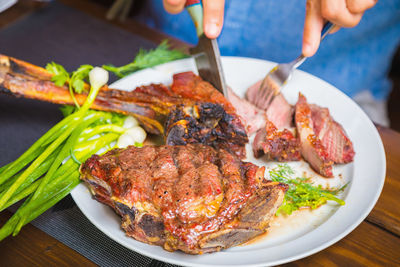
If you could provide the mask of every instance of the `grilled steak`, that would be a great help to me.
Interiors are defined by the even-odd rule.
[[[241,161],[233,155],[222,149],[217,150],[207,146],[198,144],[182,146],[145,146],[141,148],[131,147],[113,150],[102,156],[94,155],[81,166],[81,177],[88,185],[97,200],[110,206],[122,217],[122,226],[127,235],[146,243],[162,246],[169,251],[180,250],[193,254],[218,251],[247,241],[267,230],[269,222],[282,202],[286,186],[275,182],[264,180],[264,167],[260,168],[253,164]]]
[[[246,154],[244,145],[248,142],[248,137],[243,124],[231,103],[209,83],[204,81],[199,77],[190,72],[186,72],[173,75],[171,90],[175,93],[187,99],[191,99],[203,102],[196,102],[195,104],[177,105],[174,110],[170,112],[165,124],[166,140],[166,145],[177,145],[194,144],[199,143],[212,146],[215,148],[222,148],[232,153],[234,153],[240,158],[244,158]]]
[[[306,98],[300,92],[297,104],[296,103],[295,119],[297,130],[300,140],[301,149],[301,153],[304,158],[316,172],[326,177],[333,177],[332,169],[333,161],[330,157],[314,129],[314,125],[311,107],[307,102]]]
[[[266,115],[269,121],[273,123],[275,127],[279,129],[290,128],[292,127],[293,117],[294,112],[293,108],[287,101],[281,93],[275,97],[266,111]],[[258,91],[262,81],[258,81],[258,82],[248,88],[246,92],[246,96],[247,100],[251,103],[255,103],[257,98],[259,95]],[[258,109],[255,105],[254,107]]]
[[[265,154],[267,160],[282,161],[299,161],[301,158],[300,147],[298,139],[294,136],[292,132],[287,129],[279,130],[273,125],[273,123],[267,120],[265,127],[259,130],[256,135],[252,144],[254,156],[258,158]]]
[[[179,145],[194,144],[198,143],[202,144],[209,145],[215,148],[222,148],[230,152],[235,154],[240,158],[245,158],[246,154],[244,144],[248,142],[247,134],[245,130],[241,131],[241,127],[242,123],[238,117],[228,113],[224,109],[221,105],[212,103],[201,103],[201,104],[190,106],[178,106],[175,110],[170,113],[165,127],[167,136],[166,141],[166,145]]]
[[[258,131],[259,129],[264,128],[268,120],[274,124],[279,130],[292,127],[294,109],[281,94],[275,97],[267,111],[260,109],[253,104],[258,96],[258,91],[261,81],[259,81],[247,89],[246,95],[247,100],[239,97],[229,87],[229,100],[236,110],[236,112],[244,121],[249,136]]]
[[[181,144],[203,142],[211,145],[217,148],[224,147],[244,158],[244,147],[248,140],[244,126],[235,112],[235,108],[212,85],[190,72],[174,74],[172,87],[156,84],[139,87],[130,92],[112,89],[106,86],[101,89],[94,103],[91,108],[95,109],[115,112],[132,115],[138,119],[147,132],[155,134],[163,134],[169,144]],[[11,57],[0,55],[0,92],[10,93],[17,96],[21,96],[60,104],[74,104],[67,87],[58,87],[51,80],[52,75],[44,69]],[[78,103],[82,104],[86,98],[86,94],[75,94]],[[182,132],[183,130],[187,133],[177,136],[171,137],[171,133]],[[188,126],[192,126],[196,121],[196,129],[189,129]],[[211,111],[219,111],[218,116],[214,115]],[[178,117],[191,114],[190,118]]]
[[[349,139],[342,126],[335,121],[331,117],[328,109],[320,107],[314,104],[310,104],[313,126],[315,133],[321,141],[327,153],[329,158],[335,163],[347,163],[352,162],[355,154],[351,140]]]
[[[254,105],[245,99],[241,98],[233,92],[231,88],[228,86],[229,100],[235,108],[238,115],[242,118],[243,122],[246,126],[247,133],[250,136],[258,130],[264,127],[267,119],[266,112],[263,110],[259,109]]]

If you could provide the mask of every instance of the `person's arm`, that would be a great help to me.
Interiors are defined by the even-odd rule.
[[[307,0],[306,7],[306,13],[303,37],[303,46],[302,51],[305,56],[309,57],[315,54],[319,46],[322,27],[325,21],[329,21],[337,25],[335,32],[341,27],[354,27],[359,23],[365,11],[376,4],[378,0]],[[206,36],[210,38],[217,38],[221,31],[223,23],[224,11],[224,0],[203,0],[204,16],[204,31]],[[175,14],[181,12],[184,8],[186,0],[163,0],[165,9],[170,13]]]

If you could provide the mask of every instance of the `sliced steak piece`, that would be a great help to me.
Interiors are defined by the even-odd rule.
[[[293,124],[293,115],[294,111],[293,107],[289,104],[282,94],[278,94],[274,99],[266,111],[267,119],[272,122],[278,129],[291,128]],[[258,82],[248,88],[246,94],[247,99],[250,103],[254,104],[259,96],[258,90],[260,86],[262,81],[258,81]]]
[[[274,124],[277,128],[278,129],[287,129],[293,127],[293,117],[294,111],[293,107],[289,104],[282,94],[278,94],[274,99],[268,109],[266,113],[269,120],[274,123]]]
[[[311,108],[306,99],[300,92],[299,97],[296,106],[295,119],[298,135],[300,139],[301,153],[304,158],[311,166],[315,171],[323,176],[328,177],[333,177],[332,168],[333,163],[321,141],[316,133],[314,129],[313,122],[313,118]]]
[[[228,87],[229,96],[229,100],[235,108],[238,115],[243,119],[243,123],[246,125],[246,129],[249,137],[256,132],[263,127],[264,127],[267,119],[266,112],[258,108],[254,105],[245,99],[241,98],[234,93],[230,87]]]
[[[353,147],[353,145],[342,126],[338,123],[331,117],[328,109],[320,107],[314,104],[310,104],[310,109],[311,107],[313,125],[315,133],[321,141],[330,159],[336,163],[348,163],[353,161],[355,153]]]
[[[254,156],[258,158],[265,154],[268,160],[283,161],[298,161],[301,159],[300,146],[298,139],[294,136],[292,132],[287,129],[279,130],[273,125],[273,123],[267,120],[265,127],[259,130],[256,135],[252,144]]]
[[[113,150],[102,156],[94,155],[81,166],[81,179],[85,181],[96,199],[112,207],[122,218],[122,227],[128,235],[142,242],[161,246],[170,251],[179,250],[193,254],[216,251],[243,243],[265,232],[278,207],[281,205],[287,186],[279,183],[264,180],[264,170],[251,163],[241,161],[235,156],[222,149],[217,150],[207,145],[189,145],[183,146],[145,146],[141,148],[131,147]]]

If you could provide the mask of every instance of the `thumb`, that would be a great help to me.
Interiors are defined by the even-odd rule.
[[[320,1],[316,0],[308,0],[306,4],[306,13],[304,26],[303,39],[303,43],[302,52],[304,56],[309,57],[313,56],[316,52],[319,46],[320,42],[321,33],[323,26],[324,21],[320,12],[321,8],[320,5]]]

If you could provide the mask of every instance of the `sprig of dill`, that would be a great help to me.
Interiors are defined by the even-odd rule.
[[[175,49],[170,49],[170,45],[168,44],[167,40],[163,40],[157,48],[147,51],[141,48],[140,50],[132,62],[126,65],[118,67],[110,64],[101,66],[105,69],[113,73],[117,76],[121,78],[139,70],[151,67],[171,61],[188,57],[189,56],[179,50]]]
[[[340,188],[331,190],[323,189],[321,185],[316,186],[312,184],[309,178],[294,177],[294,172],[292,168],[286,164],[281,164],[269,171],[271,180],[287,184],[289,188],[286,193],[282,205],[278,209],[276,213],[279,216],[282,212],[289,215],[293,212],[301,208],[308,208],[315,209],[327,203],[328,200],[334,201],[343,206],[346,202],[336,197],[337,194],[346,188],[347,184]]]

